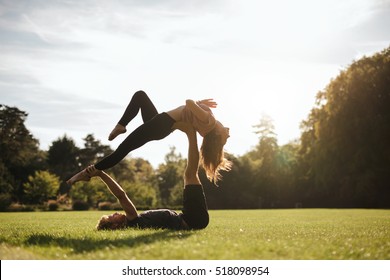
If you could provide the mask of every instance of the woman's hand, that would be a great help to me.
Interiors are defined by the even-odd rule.
[[[217,107],[217,103],[211,98],[210,99],[206,99],[200,100],[196,102],[198,105],[202,104],[210,108],[215,108]]]

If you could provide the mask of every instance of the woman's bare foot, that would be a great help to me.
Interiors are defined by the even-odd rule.
[[[125,127],[123,125],[117,124],[110,134],[108,138],[109,141],[111,141],[116,138],[119,134],[122,134],[126,132],[127,131]]]
[[[71,185],[79,181],[89,181],[91,178],[86,171],[86,169],[83,170],[76,174],[66,182],[70,185]]]

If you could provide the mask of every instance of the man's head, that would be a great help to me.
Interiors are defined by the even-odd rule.
[[[102,230],[109,229],[113,230],[120,229],[126,227],[127,220],[126,215],[121,213],[116,212],[110,215],[106,215],[102,216],[98,222],[97,227],[96,225],[97,230]]]

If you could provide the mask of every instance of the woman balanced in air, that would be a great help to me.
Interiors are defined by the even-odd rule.
[[[224,146],[229,136],[229,128],[223,126],[220,122],[216,120],[210,108],[215,108],[217,104],[211,99],[207,99],[196,102],[192,100],[186,100],[186,104],[166,112],[158,113],[155,107],[147,95],[144,91],[137,91],[133,96],[123,115],[109,136],[110,141],[120,134],[125,133],[127,124],[141,111],[142,118],[144,123],[134,130],[118,147],[115,151],[95,164],[94,168],[98,170],[105,170],[112,167],[122,160],[128,153],[142,146],[149,141],[162,139],[166,137],[175,129],[174,124],[180,122],[190,123],[194,128],[203,138],[200,150],[200,164],[204,169],[208,178],[211,182],[216,183],[221,177],[220,170],[230,170],[231,162],[224,157]],[[85,168],[68,180],[68,184],[72,184],[78,181],[87,181],[91,178]]]

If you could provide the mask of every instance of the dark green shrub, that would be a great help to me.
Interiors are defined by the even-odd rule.
[[[112,203],[107,201],[103,202],[100,202],[98,205],[98,209],[101,210],[111,210],[112,208]]]
[[[88,210],[90,206],[89,205],[87,202],[79,200],[76,201],[75,200],[72,206],[72,209],[76,211],[83,211]]]
[[[48,210],[51,211],[57,211],[59,207],[59,203],[58,205],[57,201],[53,200],[49,200],[47,204],[48,206]]]
[[[30,212],[35,211],[35,210],[34,206],[30,205],[26,205],[18,203],[13,203],[8,207],[8,211],[13,212]]]
[[[0,211],[6,211],[8,209],[12,202],[11,196],[10,195],[6,193],[2,193],[1,195],[0,193]]]
[[[120,203],[116,202],[111,204],[111,209],[114,210],[123,210],[122,205],[121,207]]]

